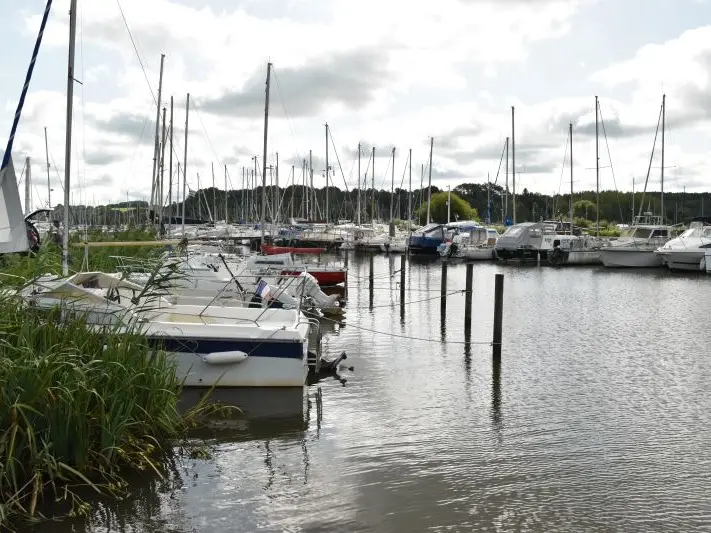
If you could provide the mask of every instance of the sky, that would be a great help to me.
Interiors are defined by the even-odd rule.
[[[272,62],[267,164],[279,167],[279,184],[303,183],[302,164],[312,150],[315,186],[325,186],[326,122],[332,185],[356,188],[358,147],[361,143],[361,182],[372,183],[371,149],[375,147],[375,184],[377,188],[409,187],[409,150],[412,150],[412,187],[419,188],[433,138],[432,184],[444,188],[466,182],[506,184],[502,153],[507,136],[515,138],[516,189],[550,194],[571,191],[569,125],[573,123],[573,190],[595,189],[595,95],[600,101],[598,146],[600,189],[640,190],[649,172],[648,190],[659,191],[661,178],[661,131],[650,163],[663,98],[666,94],[664,141],[664,188],[668,191],[711,191],[711,166],[706,155],[711,132],[711,0],[390,0],[78,0],[71,171],[71,203],[96,204],[150,198],[160,57],[165,54],[162,102],[170,119],[170,97],[174,98],[173,174],[171,181],[166,152],[164,196],[172,181],[174,200],[179,192],[177,165],[184,158],[186,93],[191,95],[187,157],[187,186],[194,189],[212,185],[225,188],[225,166],[228,188],[242,188],[244,168],[249,178],[256,155],[261,170],[267,62]],[[25,157],[31,157],[32,207],[46,207],[48,196],[44,133],[47,129],[51,204],[63,202],[69,0],[54,0],[14,145],[13,156],[19,180],[24,180]],[[0,121],[7,139],[45,4],[44,0],[6,0],[0,4],[0,27],[4,40],[4,67],[0,72]],[[512,137],[511,106],[515,107],[515,132]]]

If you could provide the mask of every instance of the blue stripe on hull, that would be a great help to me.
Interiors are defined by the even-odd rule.
[[[163,350],[174,353],[184,352],[202,354],[231,351],[241,351],[253,357],[290,358],[297,359],[303,359],[303,343],[295,342],[280,342],[272,340],[257,340],[253,341],[241,340],[198,338],[150,337],[148,342],[155,346],[160,346]]]

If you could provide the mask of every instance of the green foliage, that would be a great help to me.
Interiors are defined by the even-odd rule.
[[[180,386],[173,367],[162,352],[150,354],[146,339],[136,332],[118,334],[110,330],[88,330],[83,319],[63,320],[59,308],[50,314],[42,314],[26,307],[17,300],[5,297],[0,302],[0,501],[0,528],[19,516],[30,518],[36,517],[38,505],[45,496],[62,500],[75,512],[83,507],[71,488],[80,485],[93,487],[96,491],[109,492],[121,485],[119,474],[122,468],[159,470],[154,458],[165,442],[179,436],[184,421],[176,408]]]
[[[463,199],[457,194],[453,192],[451,194],[451,204],[450,221],[463,220],[479,220],[477,210],[472,208],[467,201]],[[447,223],[447,214],[448,210],[447,203],[449,192],[439,192],[431,195],[431,201],[430,218],[432,222],[443,223]],[[421,206],[417,212],[417,217],[421,225],[426,223],[427,211],[427,203]]]

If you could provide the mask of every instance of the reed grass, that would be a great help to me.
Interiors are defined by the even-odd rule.
[[[84,317],[70,316],[58,308],[50,312],[36,310],[26,305],[9,290],[43,274],[60,274],[62,257],[55,245],[49,242],[34,256],[0,256],[0,328],[0,531],[26,521],[48,518],[40,509],[52,508],[54,517],[87,513],[89,507],[80,496],[89,488],[99,493],[118,495],[126,488],[125,474],[134,471],[162,472],[162,458],[210,409],[203,403],[186,415],[179,412],[178,403],[181,385],[166,354],[149,346],[146,339],[134,325],[127,329],[88,328]],[[92,254],[100,260],[109,262],[109,255],[117,254],[115,249]],[[151,278],[159,286],[166,281],[155,274]]]

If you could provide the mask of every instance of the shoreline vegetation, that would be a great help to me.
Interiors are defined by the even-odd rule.
[[[204,401],[186,413],[181,413],[178,408],[181,386],[171,362],[164,352],[151,349],[137,327],[127,330],[88,329],[83,317],[64,318],[59,308],[47,313],[30,308],[8,289],[16,289],[41,274],[60,273],[61,255],[54,243],[44,243],[37,255],[0,257],[0,447],[0,530],[18,528],[22,523],[84,515],[90,508],[81,495],[89,492],[120,497],[127,487],[126,476],[137,472],[163,474],[165,459],[187,438],[187,431],[197,426],[216,406],[207,407]],[[91,250],[90,263],[92,269],[110,271],[115,265],[114,255],[156,257],[155,250],[145,249],[100,248]],[[113,235],[116,240],[154,239],[152,233],[135,231],[132,235]],[[72,271],[82,265],[83,249],[74,250]]]

